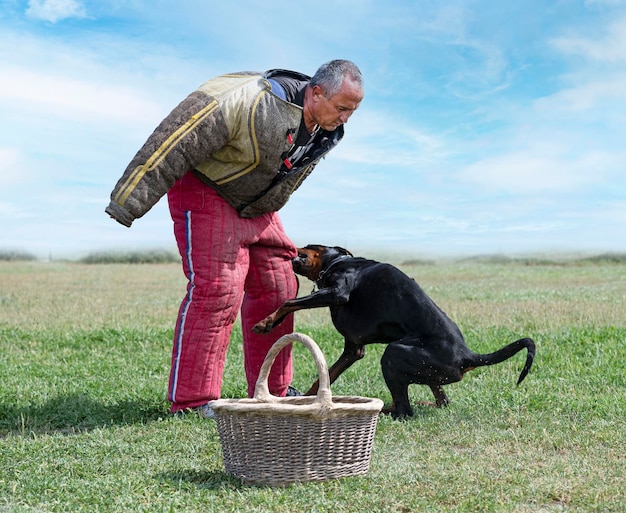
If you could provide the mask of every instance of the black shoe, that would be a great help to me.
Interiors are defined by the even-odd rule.
[[[201,406],[178,411],[173,413],[174,416],[182,417],[188,414],[195,414],[207,419],[215,419],[215,414],[212,408],[210,408],[207,404]]]
[[[303,394],[292,386],[288,386],[287,392],[286,395],[288,397],[293,397],[301,396],[305,395]]]

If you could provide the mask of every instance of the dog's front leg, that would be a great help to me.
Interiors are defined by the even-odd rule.
[[[269,333],[272,329],[280,324],[288,314],[300,309],[302,308],[292,304],[294,300],[291,300],[286,302],[274,312],[264,319],[258,322],[252,329],[253,332],[258,333]]]
[[[365,347],[345,341],[344,350],[336,362],[330,367],[329,372],[330,382],[331,384],[347,369],[357,361],[363,358],[365,354]],[[313,395],[317,394],[319,386],[319,380],[316,380],[309,390],[304,395]]]
[[[264,319],[260,321],[253,327],[253,331],[257,333],[269,333],[273,328],[281,323],[288,314],[303,309],[326,307],[337,304],[337,293],[335,289],[328,288],[320,290],[307,296],[288,300],[274,312]]]

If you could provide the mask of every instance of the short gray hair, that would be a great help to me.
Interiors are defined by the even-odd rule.
[[[309,83],[311,87],[318,86],[324,91],[324,96],[328,98],[332,97],[340,88],[345,78],[347,77],[356,83],[362,88],[363,84],[363,80],[361,72],[357,66],[352,61],[337,59],[328,62],[319,67],[311,79]]]

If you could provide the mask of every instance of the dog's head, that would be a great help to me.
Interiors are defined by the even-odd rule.
[[[349,251],[343,248],[335,246],[326,246],[314,244],[310,244],[302,248],[298,248],[298,256],[292,260],[292,264],[294,272],[307,278],[312,281],[317,281],[324,270],[334,261],[338,258],[349,256],[354,256]]]

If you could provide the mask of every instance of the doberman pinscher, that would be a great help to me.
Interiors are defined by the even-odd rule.
[[[382,373],[393,398],[392,407],[385,411],[395,418],[413,415],[408,395],[409,384],[427,384],[434,394],[436,407],[449,405],[449,399],[441,386],[460,381],[466,372],[475,368],[500,363],[526,348],[527,356],[517,384],[522,382],[531,368],[535,353],[535,343],[529,338],[522,338],[491,354],[477,354],[469,349],[459,328],[434,302],[412,278],[390,264],[355,257],[344,248],[309,245],[298,249],[298,256],[292,261],[295,272],[315,282],[319,290],[307,296],[286,301],[280,308],[256,325],[253,330],[258,333],[268,333],[290,313],[302,309],[329,307],[333,323],[345,340],[344,352],[329,369],[331,383],[365,354],[365,345],[373,343],[389,344],[381,359]],[[317,393],[317,381],[306,394],[311,395]]]

